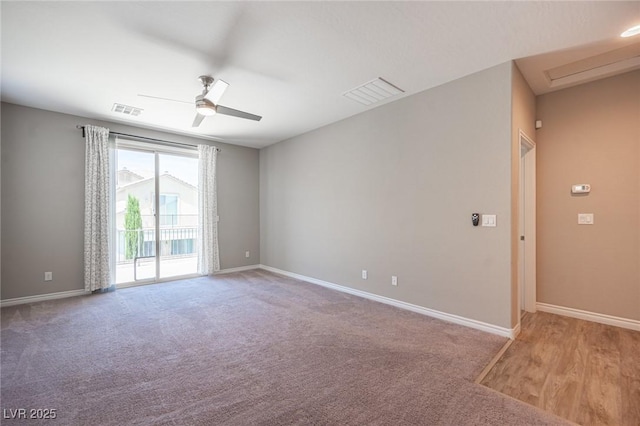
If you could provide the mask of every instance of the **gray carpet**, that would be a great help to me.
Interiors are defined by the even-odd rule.
[[[505,342],[503,338],[259,270],[245,272],[120,290],[110,293],[2,308],[1,334],[1,407],[6,418],[9,409],[26,408],[56,409],[57,424],[86,425],[160,424],[165,425],[489,425],[564,424],[562,420],[472,382]],[[2,424],[39,424],[33,420],[23,421],[3,419]]]

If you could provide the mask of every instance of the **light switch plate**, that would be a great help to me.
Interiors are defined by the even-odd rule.
[[[485,227],[496,227],[497,225],[497,219],[496,215],[491,215],[483,214],[482,217],[482,226]]]
[[[583,225],[592,225],[594,222],[594,214],[592,213],[579,213],[578,216],[578,224]]]

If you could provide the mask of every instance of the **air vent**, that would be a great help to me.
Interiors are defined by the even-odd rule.
[[[599,78],[602,78],[640,68],[640,42],[590,57],[586,58],[545,71],[550,87],[558,87],[570,84],[583,83]]]
[[[344,93],[342,95],[366,106],[370,105],[391,97],[404,93],[404,91],[396,86],[381,78],[377,78],[377,79],[370,81]]]
[[[143,110],[143,109],[125,105],[116,103],[113,104],[112,111],[115,112],[133,116],[138,116],[142,114]]]

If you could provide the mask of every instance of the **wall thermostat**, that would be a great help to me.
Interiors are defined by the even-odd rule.
[[[590,193],[591,188],[589,184],[577,184],[572,186],[572,190],[570,191],[574,194]]]

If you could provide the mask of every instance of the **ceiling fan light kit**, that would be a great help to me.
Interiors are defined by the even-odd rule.
[[[196,98],[196,109],[197,113],[206,116],[211,116],[216,114],[216,106],[212,102],[207,99],[205,99],[203,95],[198,95]]]

